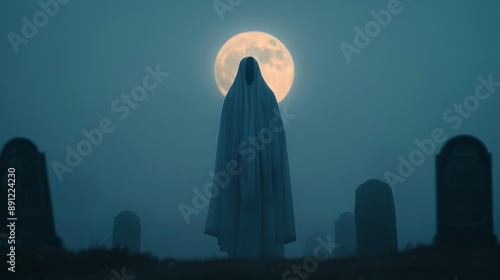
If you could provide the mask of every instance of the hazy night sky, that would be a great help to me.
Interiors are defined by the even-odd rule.
[[[500,82],[500,1],[400,1],[401,9],[369,44],[347,62],[339,46],[342,41],[353,45],[354,27],[364,28],[373,18],[369,11],[387,9],[387,1],[283,1],[245,0],[220,20],[211,1],[69,1],[27,44],[21,44],[16,55],[7,36],[10,31],[21,35],[22,17],[32,18],[41,8],[36,2],[4,1],[0,2],[0,72],[0,145],[17,136],[30,138],[46,156],[57,232],[69,250],[89,247],[91,235],[104,242],[110,237],[114,218],[121,210],[133,210],[141,218],[143,250],[162,256],[189,258],[212,256],[218,252],[217,240],[203,233],[208,207],[186,225],[178,209],[180,203],[192,204],[193,188],[201,188],[211,180],[209,172],[213,170],[223,96],[219,92],[214,79],[213,66],[217,51],[227,39],[243,31],[266,31],[282,41],[292,54],[295,65],[295,80],[290,94],[280,105],[296,116],[286,128],[298,241],[284,247],[286,256],[302,255],[305,239],[314,231],[333,234],[335,221],[341,213],[354,210],[354,189],[370,178],[383,178],[386,171],[397,173],[399,154],[406,158],[416,147],[414,140],[429,138],[434,128],[442,128],[448,137],[468,133],[479,138],[492,154],[495,232],[500,236],[500,129],[500,86],[458,125],[443,119],[443,114],[475,91],[480,75]],[[394,194],[400,250],[410,242],[430,243],[435,234],[435,152],[403,183],[396,184]],[[64,163],[67,144],[74,148],[84,137],[81,131],[97,128],[103,118],[111,119],[115,127],[81,164],[59,182],[51,166],[54,161]],[[148,65],[154,67],[171,74],[122,120],[109,108],[113,101],[142,83]]]

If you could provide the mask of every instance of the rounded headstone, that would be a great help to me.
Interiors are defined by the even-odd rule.
[[[360,185],[356,190],[355,205],[355,219],[356,229],[357,251],[358,255],[368,255],[398,252],[398,244],[396,223],[395,208],[393,199],[392,190],[388,184],[377,179],[371,179]]]
[[[492,189],[491,156],[482,142],[472,136],[464,135],[452,138],[444,145],[440,153],[436,158],[436,189],[437,233],[434,240],[437,246],[492,245],[496,243],[496,238],[493,232],[492,205]]]
[[[114,247],[125,249],[132,253],[140,253],[140,244],[141,234],[140,223],[140,219],[134,212],[126,210],[127,211],[123,211],[116,216],[114,220],[113,232],[112,245]]]

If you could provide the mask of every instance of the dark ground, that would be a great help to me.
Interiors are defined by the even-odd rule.
[[[1,255],[2,268],[1,279],[38,280],[51,279],[49,280],[69,279],[74,280],[85,279],[100,280],[185,279],[232,279],[236,280],[253,279],[279,279],[300,280],[304,279],[375,280],[379,279],[388,280],[392,279],[405,280],[419,279],[460,280],[500,280],[500,245],[491,249],[468,248],[444,251],[429,247],[418,247],[398,254],[376,257],[333,259],[317,262],[317,268],[314,270],[314,262],[305,262],[310,268],[309,273],[303,268],[305,258],[297,259],[262,260],[229,260],[225,259],[199,260],[187,260],[159,259],[148,254],[130,255],[123,251],[98,248],[74,253],[65,251],[37,257],[33,252],[29,253],[20,251],[16,253],[16,273],[8,272],[5,266],[7,259],[4,249]],[[293,273],[292,266],[301,266],[300,275]],[[283,275],[287,271],[291,272],[287,275]]]

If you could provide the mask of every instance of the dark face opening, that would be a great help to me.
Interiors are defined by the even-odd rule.
[[[245,72],[246,74],[246,82],[249,86],[250,85],[253,83],[254,77],[254,63],[252,58],[250,58],[246,60]]]

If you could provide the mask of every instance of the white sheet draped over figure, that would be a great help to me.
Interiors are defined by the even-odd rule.
[[[286,138],[278,104],[274,94],[263,79],[257,61],[251,57],[246,57],[241,60],[235,80],[225,97],[221,118],[215,168],[215,176],[211,201],[206,223],[205,233],[217,238],[221,251],[227,251],[230,258],[240,258],[283,257],[285,244],[296,240]]]

